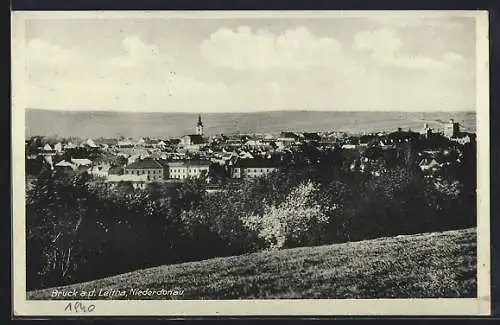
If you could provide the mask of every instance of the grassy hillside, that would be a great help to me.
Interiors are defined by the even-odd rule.
[[[96,294],[115,289],[125,294],[113,296],[113,299],[246,299],[261,298],[266,299],[283,298],[402,298],[461,297],[476,297],[476,232],[474,228],[453,231],[386,238],[326,246],[291,249],[273,252],[267,252],[150,268],[90,282],[57,288],[62,291],[98,290]],[[132,294],[131,289],[149,290],[184,290],[183,295],[164,295],[140,296]],[[28,293],[28,299],[50,299],[52,288]],[[102,296],[90,299],[110,299]],[[85,299],[80,296],[72,299]]]

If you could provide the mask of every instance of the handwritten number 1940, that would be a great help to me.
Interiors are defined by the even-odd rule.
[[[66,305],[64,311],[66,311],[78,313],[90,313],[94,311],[95,309],[95,305],[93,304],[91,304],[87,306],[80,302],[74,302],[76,303],[70,302]]]

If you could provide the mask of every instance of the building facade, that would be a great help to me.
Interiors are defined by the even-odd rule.
[[[108,175],[108,176],[105,182],[108,186],[110,188],[114,188],[121,183],[130,183],[134,189],[140,189],[144,190],[146,187],[148,182],[147,177],[147,175],[140,175],[126,174],[124,175]]]
[[[125,175],[143,175],[147,181],[158,181],[164,179],[165,169],[163,165],[159,162],[153,159],[146,159],[142,160],[138,160],[132,163],[125,167],[124,172]]]
[[[460,130],[459,123],[453,121],[455,120],[451,119],[450,120],[445,126],[444,129],[444,136],[448,138],[456,137],[460,132]]]
[[[189,178],[198,178],[204,175],[208,175],[209,170],[210,166],[210,161],[198,160],[196,161],[192,160],[187,161],[176,161],[168,163],[168,178],[173,179],[177,179],[181,180]]]
[[[278,164],[270,159],[238,159],[234,165],[232,166],[231,177],[236,179],[247,178],[251,178],[260,177],[271,173],[278,170],[279,168]]]

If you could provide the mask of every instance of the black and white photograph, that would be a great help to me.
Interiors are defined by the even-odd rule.
[[[107,12],[14,12],[12,16],[13,80],[14,310],[23,315],[140,315],[365,314],[489,314],[489,177],[488,14],[480,11],[398,12]]]

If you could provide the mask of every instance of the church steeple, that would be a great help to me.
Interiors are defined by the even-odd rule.
[[[201,115],[199,113],[198,120],[196,127],[196,134],[199,135],[203,135],[203,124],[201,119]]]

